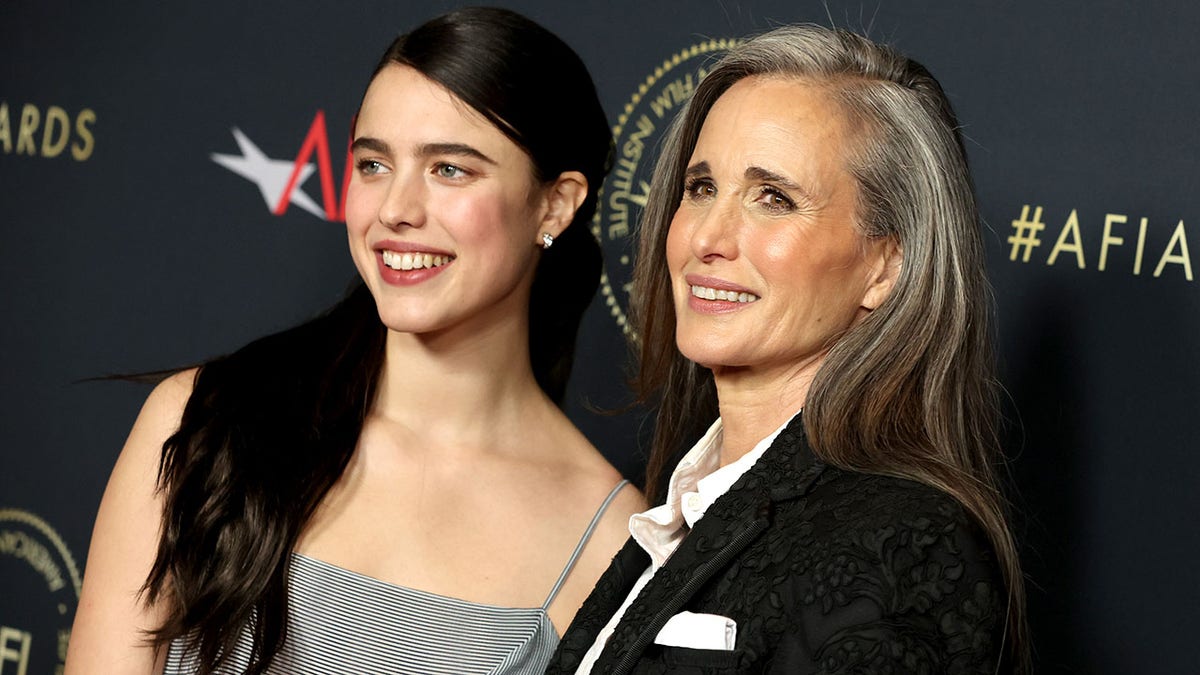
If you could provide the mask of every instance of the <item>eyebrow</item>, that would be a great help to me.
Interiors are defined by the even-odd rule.
[[[444,142],[435,142],[419,145],[413,154],[418,157],[426,157],[444,155],[474,158],[492,165],[497,165],[496,161],[471,146],[462,143]],[[366,150],[383,154],[391,154],[391,146],[383,140],[372,137],[360,137],[354,141],[351,147],[351,151]]]
[[[807,193],[803,187],[791,180],[781,175],[767,169],[756,166],[749,166],[745,172],[745,177],[750,180],[773,183],[787,189]]]
[[[811,200],[812,196],[810,190],[792,180],[785,177],[773,171],[757,166],[750,166],[745,171],[744,175],[747,180],[754,181],[772,183],[790,191],[794,191]],[[685,178],[711,175],[711,168],[707,161],[701,161],[689,167],[685,172]]]
[[[711,174],[711,170],[707,161],[702,161],[688,167],[685,172],[685,178],[691,178],[697,176],[707,175]]]
[[[383,154],[390,154],[390,146],[382,140],[371,137],[361,137],[354,140],[351,147],[352,152],[360,150],[366,150]]]
[[[475,158],[492,165],[497,165],[497,162],[473,147],[465,144],[449,142],[425,143],[417,147],[416,155],[422,157],[441,155],[446,155]]]

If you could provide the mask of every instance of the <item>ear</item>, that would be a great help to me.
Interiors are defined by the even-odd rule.
[[[872,312],[889,297],[901,270],[903,265],[903,251],[898,241],[891,237],[875,241],[875,260],[861,304],[862,308]]]
[[[536,245],[540,246],[542,242],[542,235],[547,234],[557,237],[571,224],[579,207],[587,196],[588,184],[586,177],[579,171],[567,171],[562,173],[544,189],[544,207],[537,235]]]

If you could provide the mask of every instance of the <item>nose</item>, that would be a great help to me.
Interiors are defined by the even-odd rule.
[[[423,227],[426,217],[427,185],[417,176],[413,176],[411,172],[397,172],[389,185],[379,206],[378,217],[381,224],[392,229],[399,229],[405,227]]]
[[[706,208],[693,213],[694,222],[692,226],[691,243],[693,255],[697,258],[706,262],[711,262],[717,259],[735,259],[738,254],[737,239],[736,234],[741,225],[741,215],[736,200],[718,198]]]

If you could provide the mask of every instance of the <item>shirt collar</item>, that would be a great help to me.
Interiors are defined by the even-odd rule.
[[[664,504],[631,516],[629,523],[630,534],[650,556],[654,568],[661,566],[677,547],[688,531],[704,514],[714,501],[726,493],[738,479],[758,461],[795,415],[756,444],[750,452],[725,467],[720,467],[720,454],[723,438],[723,425],[720,417],[715,421],[704,436],[693,446],[676,467],[669,481],[667,498]]]

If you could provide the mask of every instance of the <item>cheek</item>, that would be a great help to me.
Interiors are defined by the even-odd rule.
[[[377,199],[374,198],[372,189],[365,186],[356,179],[352,179],[346,194],[345,219],[347,228],[350,233],[364,233],[373,221],[378,210],[377,205]]]
[[[443,224],[457,244],[470,244],[479,246],[484,253],[523,249],[527,244],[532,250],[534,238],[532,231],[534,218],[528,206],[518,198],[509,198],[497,192],[471,194],[458,194],[439,200],[435,195],[430,205],[430,217]]]
[[[684,216],[678,210],[670,223],[666,241],[666,253],[668,268],[673,273],[679,272],[689,257],[689,239],[687,233],[688,227]]]

